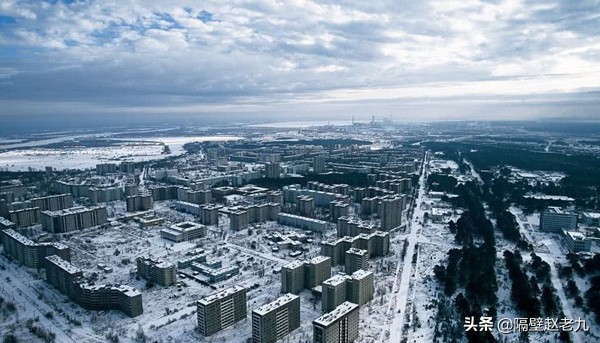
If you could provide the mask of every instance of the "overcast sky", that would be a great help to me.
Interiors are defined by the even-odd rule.
[[[56,115],[62,118],[103,115],[185,115],[212,116],[232,113],[250,116],[260,113],[275,115],[279,120],[318,116],[370,118],[372,114],[400,119],[426,120],[473,118],[506,119],[568,117],[600,119],[600,0],[540,1],[397,0],[323,1],[158,1],[24,1],[2,0],[0,4],[0,116],[15,118]]]

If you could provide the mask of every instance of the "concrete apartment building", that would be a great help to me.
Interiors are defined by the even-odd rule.
[[[336,200],[337,201],[332,201],[330,204],[330,220],[334,222],[337,222],[339,218],[349,216],[350,205],[344,201],[340,201]]]
[[[104,311],[105,310],[118,310],[131,317],[135,317],[143,314],[142,295],[140,291],[132,287],[123,285],[97,285],[85,283],[78,283],[75,289],[75,296],[80,306],[88,310]]]
[[[328,257],[322,256],[318,256],[306,261],[295,261],[283,266],[281,270],[282,284],[281,293],[287,293],[298,294],[304,289],[311,289],[319,285],[325,280],[331,277],[331,259]]]
[[[329,226],[327,222],[325,221],[307,217],[299,216],[287,213],[279,213],[277,219],[280,224],[317,232],[325,232]]]
[[[560,233],[564,230],[569,231],[576,231],[577,227],[577,221],[578,217],[577,214],[567,212],[558,207],[549,207],[541,213],[540,218],[540,230],[546,232],[551,232]]]
[[[384,231],[388,231],[400,226],[401,225],[401,221],[403,206],[403,201],[402,197],[387,197],[382,199],[379,205],[378,213],[379,213],[381,220],[381,229]]]
[[[367,303],[373,299],[374,289],[374,283],[373,272],[369,271],[359,270],[350,275],[344,274],[338,274],[323,282],[322,286],[321,303],[323,312],[327,312],[331,311],[344,302],[347,301],[357,304],[361,306]]]
[[[230,229],[233,230],[238,231],[244,229],[248,226],[249,222],[248,213],[246,210],[237,209],[239,210],[230,210],[229,215],[230,225]]]
[[[289,293],[284,295],[272,302],[262,306],[252,311],[252,343],[273,343],[289,334],[300,326],[300,297]]]
[[[99,164],[96,164],[96,173],[99,175],[104,175],[117,172],[117,164],[113,163],[103,163]]]
[[[312,217],[314,215],[315,207],[314,200],[312,197],[305,195],[301,195],[297,197],[296,202],[297,208],[300,215],[308,217]]]
[[[199,220],[201,224],[218,226],[219,221],[219,217],[218,212],[221,207],[213,204],[206,204],[200,206]]]
[[[43,268],[45,263],[45,257],[53,255],[57,255],[64,260],[70,261],[70,248],[64,244],[56,243],[35,243],[11,229],[3,230],[0,235],[4,249],[4,253],[10,256],[17,261],[27,267],[32,268]]]
[[[132,317],[143,314],[142,296],[140,292],[133,287],[118,285],[94,285],[86,283],[83,279],[83,274],[81,270],[70,263],[55,255],[45,257],[46,262],[45,265],[47,281],[60,291],[82,307],[89,310],[118,310]]]
[[[332,311],[327,313],[313,321],[313,343],[346,343],[355,341],[358,337],[359,321],[359,306],[350,302],[344,302]]]
[[[247,299],[246,288],[239,286],[234,286],[202,299],[197,302],[197,314],[198,326],[200,334],[204,336],[209,336],[232,325],[237,322],[246,318],[247,312]]]
[[[177,242],[187,241],[199,238],[206,237],[207,231],[206,227],[203,225],[191,222],[183,222],[176,224],[172,225],[168,228],[159,230],[162,238],[178,243]]]
[[[89,187],[89,198],[91,203],[94,204],[122,200],[124,196],[123,188],[118,186],[103,186],[99,187]]]
[[[40,213],[41,213],[39,208],[35,207],[36,208],[27,208],[10,211],[8,213],[10,221],[14,223],[18,227],[26,227],[39,224],[40,222]]]
[[[77,207],[56,211],[41,211],[42,225],[42,229],[52,233],[64,233],[96,226],[104,224],[108,222],[106,207],[97,206],[88,208],[82,207]]]
[[[313,172],[316,173],[322,173],[326,171],[325,157],[321,156],[317,156],[313,157]]]
[[[25,196],[27,192],[27,188],[20,182],[22,181],[14,180],[10,180],[12,181],[4,182],[0,183],[0,193],[10,193],[12,194],[14,198],[12,201],[15,199],[19,199],[24,197]]]
[[[31,203],[31,207],[36,207],[40,209],[40,211],[55,211],[73,207],[73,196],[70,194],[60,194],[56,195],[34,198],[28,201]]]
[[[345,302],[347,298],[346,294],[347,290],[346,281],[347,275],[338,274],[334,276],[329,279],[324,281],[322,285],[321,302],[322,312],[328,312],[333,310],[344,302]]]
[[[262,203],[248,206],[241,206],[229,209],[230,229],[238,231],[246,228],[250,223],[263,222],[269,220],[277,220],[281,209],[281,205],[277,203]]]
[[[280,178],[281,170],[280,163],[276,162],[265,163],[265,172],[266,178]]]
[[[360,234],[354,237],[345,236],[336,240],[332,240],[321,242],[321,255],[331,257],[333,266],[345,264],[346,257],[345,252],[351,248],[356,248],[365,250],[369,253],[369,257],[384,256],[389,253],[390,239],[389,232],[375,231],[368,235],[364,234]]]
[[[362,270],[358,270],[348,277],[346,280],[346,294],[347,300],[360,306],[362,306],[369,302],[373,299],[374,289],[374,276],[373,272],[369,271]]]
[[[324,256],[318,256],[304,262],[304,288],[311,289],[321,284],[326,280],[331,277],[331,258]]]
[[[284,293],[299,294],[304,288],[305,283],[304,280],[304,263],[300,261],[294,261],[282,267],[281,272],[282,281],[282,285],[281,292]]]
[[[268,191],[266,197],[266,201],[269,203],[275,203],[281,205],[283,205],[283,193],[280,191]]]
[[[89,197],[90,184],[72,182],[62,181],[57,181],[53,182],[52,188],[55,193],[63,194],[68,193],[72,194],[76,198],[85,197]]]
[[[358,270],[362,269],[363,270],[367,270],[369,265],[368,264],[369,254],[367,250],[360,249],[356,248],[352,248],[347,250],[345,254],[345,274],[351,274]]]
[[[175,284],[177,280],[177,271],[175,265],[162,261],[139,257],[136,259],[137,269],[137,273],[140,277],[162,286],[169,286]]]
[[[148,194],[141,195],[126,196],[126,208],[127,212],[131,212],[144,211],[152,210],[154,207],[154,201],[152,195]]]
[[[16,225],[12,222],[11,221],[0,216],[0,232],[1,230],[10,229],[15,229],[16,227]]]
[[[46,277],[47,281],[61,292],[66,295],[71,299],[75,299],[75,291],[74,291],[77,280],[83,277],[83,271],[80,269],[74,266],[69,262],[55,255],[51,255],[46,257],[45,256],[46,264],[45,262]]]

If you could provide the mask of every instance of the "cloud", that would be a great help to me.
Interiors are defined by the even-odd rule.
[[[577,95],[600,91],[600,0],[560,1],[551,3],[529,0],[481,1],[435,0],[410,2],[386,1],[322,1],[298,0],[283,2],[272,0],[204,1],[89,1],[83,2],[7,1],[0,2],[0,36],[0,114],[34,114],[49,108],[67,113],[105,112],[206,113],[206,109],[244,113],[289,111],[289,104],[308,107],[319,113],[347,111],[346,103],[364,110],[386,108],[389,114],[398,104],[420,102],[431,104],[435,98],[439,104],[453,97],[468,101],[498,97],[494,103],[530,99],[547,103],[560,94],[564,103],[584,101]]]

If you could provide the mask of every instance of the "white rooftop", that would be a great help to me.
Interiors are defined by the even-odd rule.
[[[332,311],[316,319],[313,323],[319,325],[324,326],[328,326],[340,319],[352,311],[358,308],[358,305],[347,301],[340,305]]]
[[[299,296],[289,293],[280,297],[274,301],[270,303],[264,305],[254,310],[253,312],[258,314],[262,316],[267,314],[272,311],[285,305],[295,300],[295,299],[299,299]]]
[[[245,290],[245,288],[240,286],[235,286],[231,287],[222,291],[201,299],[198,302],[198,304],[207,305],[217,300],[219,300],[236,293]]]

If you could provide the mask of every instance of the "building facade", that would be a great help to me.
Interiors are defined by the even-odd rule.
[[[237,322],[246,318],[247,314],[247,299],[246,288],[239,286],[235,286],[199,300],[197,304],[197,316],[199,332],[204,336],[209,336],[232,325]]]
[[[284,295],[272,302],[262,306],[252,311],[252,343],[273,343],[289,334],[300,326],[300,298],[296,295],[289,293]]]
[[[327,313],[313,321],[313,343],[346,343],[353,342],[358,338],[359,332],[359,306],[350,302],[344,302],[332,311]]]

